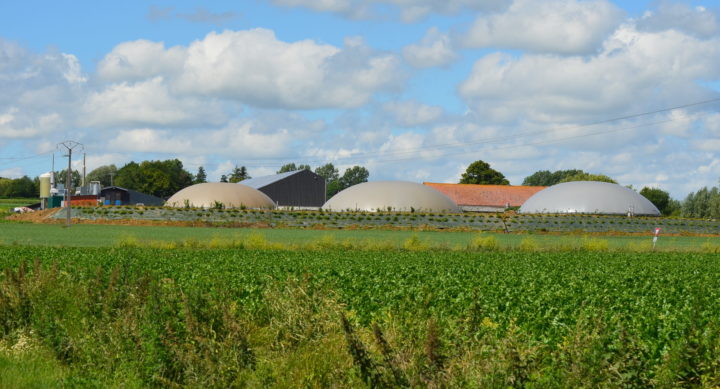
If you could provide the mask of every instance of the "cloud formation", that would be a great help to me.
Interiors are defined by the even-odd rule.
[[[419,43],[406,46],[402,51],[404,59],[412,66],[418,68],[441,67],[446,66],[456,61],[460,57],[455,51],[451,40],[449,36],[440,32],[437,28],[431,28]]]
[[[507,11],[478,17],[464,38],[464,44],[469,47],[479,48],[484,47],[516,49],[539,53],[574,54],[593,54],[606,38],[622,22],[623,12],[612,4],[605,0],[578,1],[574,0],[550,0],[546,1],[526,0],[515,0]]]
[[[185,47],[164,48],[164,44],[142,40],[120,44],[100,62],[98,74],[105,79],[117,81],[145,79],[162,74],[169,87],[177,93],[231,100],[258,107],[296,109],[340,108],[357,107],[369,101],[374,93],[396,87],[401,79],[399,61],[397,55],[376,52],[361,43],[350,41],[342,48],[307,40],[289,43],[277,39],[273,31],[259,28],[254,30],[213,32]]]
[[[671,30],[654,33],[640,32],[631,25],[624,25],[616,30],[597,55],[587,58],[576,56],[527,55],[517,58],[508,54],[496,53],[485,56],[476,62],[470,75],[459,87],[459,92],[473,109],[483,117],[497,121],[511,121],[522,116],[532,121],[552,123],[570,123],[609,118],[634,111],[639,112],[655,108],[702,100],[714,94],[695,80],[720,78],[720,39],[702,40]]]

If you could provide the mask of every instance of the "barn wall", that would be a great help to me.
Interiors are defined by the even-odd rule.
[[[325,181],[321,176],[306,170],[297,173],[278,181],[265,186],[258,189],[272,199],[277,205],[282,206],[313,207],[320,207],[325,203],[326,193]]]

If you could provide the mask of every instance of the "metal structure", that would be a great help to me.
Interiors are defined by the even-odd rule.
[[[241,184],[254,188],[264,193],[274,201],[276,205],[280,206],[307,207],[320,207],[326,202],[326,183],[323,177],[309,170],[298,170],[289,172],[266,176],[253,178],[241,181]]]
[[[202,183],[187,187],[177,192],[166,201],[165,205],[178,208],[187,207],[194,207],[211,208],[221,205],[225,208],[242,208],[240,207],[273,209],[275,207],[272,199],[260,191],[245,185],[237,183]]]
[[[374,181],[355,185],[340,192],[325,203],[322,208],[326,210],[337,211],[387,211],[404,211],[460,213],[461,209],[447,196],[433,188],[417,183],[402,181]]]
[[[591,181],[578,181],[558,184],[547,188],[530,197],[519,209],[519,213],[539,213],[562,214],[603,214],[655,216],[659,216],[660,212],[651,202],[641,195],[630,189],[617,184]]]
[[[66,221],[66,227],[69,227],[71,224],[71,201],[72,193],[71,195],[72,183],[72,171],[71,167],[72,153],[74,149],[78,148],[83,151],[84,146],[78,142],[69,140],[63,141],[65,142],[60,142],[57,146],[58,149],[61,146],[66,148],[68,152],[67,156],[68,158],[68,163],[65,190],[66,212],[67,212]]]
[[[109,186],[101,189],[97,188],[97,193],[90,193],[104,199],[105,205],[136,205],[141,204],[149,206],[159,206],[164,204],[164,200],[159,197],[120,187],[116,186]],[[88,187],[94,192],[96,187]],[[93,183],[97,183],[99,188],[99,182],[92,181]]]

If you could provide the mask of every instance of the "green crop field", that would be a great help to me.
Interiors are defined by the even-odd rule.
[[[114,246],[134,239],[141,245],[153,242],[179,242],[196,241],[201,244],[213,241],[242,241],[253,235],[260,235],[270,242],[288,246],[309,244],[330,238],[336,243],[349,242],[357,246],[380,246],[402,247],[409,239],[416,238],[423,244],[432,247],[459,249],[465,248],[480,236],[491,236],[497,240],[499,248],[516,247],[528,242],[540,248],[572,248],[581,246],[587,237],[581,234],[550,235],[542,234],[514,234],[442,231],[407,231],[374,229],[370,230],[326,230],[233,228],[101,225],[79,224],[66,228],[61,225],[22,223],[4,223],[0,228],[0,244],[11,245],[38,245],[80,247],[93,246]],[[661,236],[656,249],[666,251],[702,251],[720,246],[720,237]],[[645,236],[599,236],[597,240],[605,241],[609,249],[629,249],[641,251],[650,249],[652,238],[649,234]]]
[[[297,249],[96,247],[0,246],[0,337],[0,374],[6,386],[137,387],[528,387],[713,387],[720,384],[720,265],[716,254],[683,252],[633,252],[584,250],[554,251],[495,250],[490,251],[330,249],[302,250]]]

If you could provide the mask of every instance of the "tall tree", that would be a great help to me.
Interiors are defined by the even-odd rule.
[[[248,173],[246,167],[244,166],[239,167],[236,165],[232,172],[230,174],[228,178],[229,183],[235,183],[251,178]]]
[[[297,165],[297,167],[295,163],[289,163],[284,165],[275,173],[279,174],[298,170],[307,170],[312,171],[310,165],[304,164]]]
[[[656,206],[662,215],[667,215],[670,213],[667,211],[672,211],[671,207],[672,203],[670,196],[668,192],[658,188],[644,187],[638,192],[646,198]]]
[[[194,178],[194,183],[197,184],[202,183],[206,183],[207,181],[207,176],[205,170],[203,166],[199,166],[198,171]]]
[[[315,173],[319,175],[325,179],[326,185],[326,199],[329,199],[342,189],[340,182],[339,170],[331,163],[328,163],[315,169]]]
[[[560,181],[560,183],[578,181],[593,181],[613,183],[617,184],[617,182],[609,176],[601,174],[594,174],[584,172],[571,175],[567,176]]]
[[[116,185],[161,197],[165,198],[188,186],[193,184],[192,174],[183,168],[182,162],[177,159],[172,160],[158,161],[144,161],[139,164],[131,162],[119,169],[117,178]]]
[[[281,166],[281,167],[276,173],[276,174],[280,174],[283,173],[297,170],[295,163],[289,163]]]
[[[99,181],[103,187],[109,186],[114,184],[114,178],[117,174],[118,169],[117,169],[116,165],[113,164],[109,165],[104,165],[97,168],[93,170],[88,174],[86,178],[86,182]]]
[[[339,178],[339,182],[341,190],[360,183],[367,182],[369,177],[369,171],[365,168],[357,165],[350,168],[346,169],[342,177]]]
[[[503,174],[491,168],[489,164],[481,160],[478,160],[469,165],[465,173],[463,173],[460,182],[462,184],[473,184],[496,185],[509,185],[509,181],[505,178]]]
[[[683,217],[702,218],[720,218],[720,189],[717,187],[708,188],[704,187],[696,192],[690,193],[682,203],[681,214]]]
[[[545,170],[538,171],[527,177],[523,181],[522,185],[529,186],[551,186],[559,183],[567,177],[585,173],[584,171],[576,169],[571,169],[569,170],[559,170],[552,172]]]
[[[65,169],[55,173],[55,181],[57,184],[61,184],[66,186],[67,174],[67,169]],[[81,178],[80,173],[76,170],[71,170],[71,177],[72,183],[71,187],[75,188],[80,185]]]
[[[6,189],[5,196],[8,197],[21,198],[25,198],[38,197],[39,193],[32,179],[27,176],[23,176],[23,177],[12,180]]]
[[[8,197],[6,194],[8,189],[10,186],[13,180],[8,178],[4,178],[0,177],[0,197]]]
[[[328,182],[333,181],[337,181],[339,178],[339,171],[332,163],[328,163],[315,169],[315,173],[319,175],[324,178]]]

